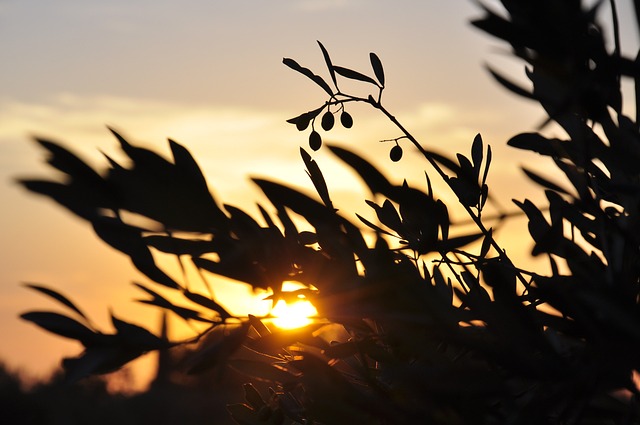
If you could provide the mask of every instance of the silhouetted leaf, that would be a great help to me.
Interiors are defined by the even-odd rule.
[[[243,385],[245,399],[250,405],[254,410],[258,411],[261,407],[267,406],[260,394],[254,386],[251,383],[247,383]]]
[[[481,247],[480,252],[480,256],[481,258],[485,258],[491,248],[493,240],[492,231],[494,230],[491,228],[489,228],[487,233],[484,237]]]
[[[511,138],[507,143],[510,146],[531,151],[536,152],[544,156],[555,157],[562,157],[566,156],[566,144],[557,139],[548,139],[538,133],[521,133]]]
[[[305,130],[308,126],[310,122],[324,110],[326,106],[322,104],[322,106],[314,110],[303,113],[293,118],[286,120],[287,123],[295,124],[298,130],[301,131]]]
[[[210,272],[216,274],[247,283],[255,287],[266,289],[275,282],[269,282],[264,273],[264,271],[260,269],[259,265],[251,263],[251,259],[247,259],[244,255],[239,257],[235,257],[231,260],[223,262],[218,262],[203,258],[192,258],[193,263],[197,267]]]
[[[349,342],[331,344],[330,346],[322,351],[324,355],[330,358],[339,359],[352,356],[359,353],[358,346],[352,341],[347,341]]]
[[[265,336],[271,333],[271,331],[264,324],[260,319],[253,315],[249,314],[248,316],[249,322],[258,334],[261,337]]]
[[[137,269],[151,279],[158,283],[167,287],[176,289],[180,287],[174,280],[156,266],[155,262],[151,253],[142,238],[142,234],[141,229],[134,226],[127,225],[118,219],[109,217],[103,217],[92,222],[93,226],[96,233],[101,239],[114,248],[128,255]]]
[[[521,36],[516,29],[515,30],[509,21],[493,12],[485,5],[482,3],[477,3],[485,11],[485,15],[483,18],[472,20],[471,24],[484,31],[498,38],[513,44],[522,44]]]
[[[480,134],[478,133],[475,137],[472,144],[471,152],[473,164],[474,174],[475,176],[479,176],[480,172],[480,168],[483,158],[483,142]]]
[[[536,244],[532,252],[532,255],[537,255],[543,252],[554,252],[558,244],[562,238],[561,227],[558,232],[551,232],[552,227],[551,227],[540,210],[529,200],[522,202],[514,200],[513,202],[525,212],[528,218],[528,229]]]
[[[91,347],[87,349],[77,358],[65,358],[63,361],[63,367],[65,371],[65,380],[72,383],[92,375],[109,373],[118,369],[135,358],[139,357],[142,353],[136,350],[128,350],[119,347],[115,346],[105,346]]]
[[[488,174],[492,159],[492,153],[491,146],[487,146],[487,153],[483,175],[481,181],[482,186],[484,191],[484,188],[487,180]],[[485,202],[488,197],[488,187],[486,190],[487,194],[484,197],[483,202],[484,200]]]
[[[66,174],[76,181],[80,181],[86,185],[93,186],[97,190],[104,186],[104,181],[98,173],[77,156],[57,143],[39,138],[35,138],[38,143],[49,151],[51,155],[47,160],[50,165]]]
[[[260,188],[275,206],[281,205],[289,208],[306,219],[313,225],[330,223],[334,221],[336,216],[333,210],[327,209],[324,205],[301,193],[289,187],[273,182],[266,180],[253,178],[253,180]]]
[[[307,168],[307,173],[314,185],[321,199],[327,208],[334,209],[325,180],[321,171],[317,164],[304,149],[300,148],[300,153]]]
[[[388,235],[389,236],[397,236],[392,233],[387,231],[372,223],[363,217],[358,214],[356,214],[359,220],[360,220],[366,225],[377,232]]]
[[[524,97],[530,99],[537,100],[536,96],[528,90],[523,88],[520,86],[512,82],[490,68],[488,70],[491,74],[499,83],[512,92],[516,94]]]
[[[460,167],[454,160],[436,152],[425,149],[424,154],[426,157],[431,159],[437,163],[452,171],[457,174],[460,172]]]
[[[190,239],[184,239],[171,236],[153,235],[145,236],[142,239],[145,244],[162,252],[178,255],[201,256],[206,253],[209,253],[214,251],[212,242],[210,240]]]
[[[290,68],[308,77],[324,90],[332,97],[333,93],[331,89],[328,85],[320,76],[316,75],[309,69],[301,66],[294,60],[289,58],[284,58],[282,63]]]
[[[211,320],[203,318],[198,311],[184,307],[176,306],[164,297],[147,287],[137,283],[133,284],[148,294],[152,296],[152,300],[138,300],[138,302],[155,306],[169,310],[185,320],[193,320],[207,323],[211,323]]]
[[[231,359],[228,363],[230,367],[243,374],[249,377],[262,381],[286,384],[296,381],[296,376],[281,368],[261,361],[257,361],[241,359]]]
[[[453,288],[450,281],[446,279],[438,267],[435,267],[432,274],[433,278],[434,286],[446,302],[446,305],[451,305],[453,298]]]
[[[396,200],[392,193],[393,186],[384,175],[366,160],[354,153],[343,148],[333,145],[328,145],[330,151],[352,168],[359,174],[363,181],[369,188],[373,194],[380,193],[393,200]]]
[[[440,241],[437,244],[437,248],[439,251],[446,252],[456,249],[460,248],[473,242],[481,238],[484,235],[481,233],[476,233],[478,234],[473,234],[455,237]]]
[[[536,173],[523,167],[524,173],[533,181],[541,186],[555,191],[561,193],[568,195],[570,194],[566,190]]]
[[[392,203],[388,199],[383,202],[382,207],[378,205],[371,201],[366,201],[375,211],[378,218],[382,224],[402,235],[405,233],[401,218]]]
[[[176,169],[184,176],[188,179],[189,183],[188,187],[196,191],[208,192],[209,189],[204,176],[197,163],[189,151],[183,146],[171,139],[169,139],[170,148],[173,155]]]
[[[140,352],[144,352],[157,349],[164,347],[168,347],[166,341],[160,338],[141,326],[136,325],[119,319],[112,314],[111,315],[111,320],[119,338],[126,346],[140,350]]]
[[[456,155],[460,166],[461,172],[457,174],[459,178],[464,179],[474,180],[476,176],[474,172],[475,167],[467,157],[459,153]]]
[[[200,294],[188,291],[184,291],[184,296],[191,301],[218,313],[224,321],[232,316],[225,310],[224,307],[219,304],[213,300]]]
[[[261,214],[261,215],[269,228],[276,230],[276,229],[281,233],[279,228],[277,227],[272,219],[265,209],[259,204],[257,204],[257,206]]]
[[[231,214],[230,227],[237,236],[241,237],[252,237],[259,233],[262,228],[259,223],[248,214],[239,208],[226,204],[223,207]]]
[[[298,234],[298,238],[299,242],[303,245],[312,245],[318,243],[318,239],[317,234],[312,232],[307,231],[303,231]]]
[[[344,77],[350,79],[357,80],[369,83],[378,86],[378,83],[370,77],[363,74],[357,71],[346,68],[339,66],[334,66],[335,72]]]
[[[52,289],[42,286],[34,284],[24,284],[25,286],[40,292],[58,301],[72,310],[78,314],[88,322],[89,320],[85,314],[73,303],[66,297],[60,293]]]
[[[138,166],[150,169],[163,170],[167,168],[167,166],[171,166],[170,162],[155,152],[148,149],[135,146],[129,142],[113,128],[107,127],[120,143],[122,149],[131,160]]]
[[[87,199],[83,196],[83,192],[78,192],[74,190],[68,185],[56,182],[39,180],[32,180],[26,179],[17,181],[27,189],[32,192],[47,196],[51,198],[58,203],[80,217],[87,220],[93,220],[97,215],[97,206],[86,203]]]
[[[480,188],[476,184],[465,178],[453,177],[449,179],[449,183],[452,189],[455,193],[458,198],[459,202],[464,205],[469,207],[473,207],[478,205],[480,196]]]
[[[323,349],[327,348],[329,345],[320,338],[313,335],[313,333],[324,325],[314,323],[300,328],[283,330],[275,330],[267,335],[263,335],[255,340],[249,341],[248,346],[257,351],[263,353],[279,353],[286,348],[297,343],[301,343]]]
[[[379,58],[375,53],[371,52],[370,55],[370,60],[374,73],[380,84],[383,88],[385,84],[385,78],[384,71],[382,63]]]
[[[245,340],[248,332],[249,323],[244,323],[234,327],[227,333],[225,333],[226,326],[222,325],[216,327],[205,339],[197,350],[188,360],[187,371],[191,374],[199,373],[217,366],[224,366],[230,356],[238,350]]]
[[[19,316],[25,320],[30,321],[42,328],[52,333],[68,338],[78,340],[86,346],[96,339],[96,333],[84,325],[73,319],[55,312],[50,312],[35,311],[26,313]]]
[[[332,62],[330,58],[329,54],[323,45],[320,41],[317,41],[318,44],[321,50],[327,66],[329,72],[332,80],[335,86],[337,87],[337,83],[335,73]]]

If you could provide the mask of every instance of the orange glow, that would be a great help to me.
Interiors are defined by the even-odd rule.
[[[279,300],[273,308],[271,314],[274,318],[273,323],[278,327],[284,329],[291,329],[301,327],[310,324],[313,316],[317,315],[317,311],[310,301],[302,298],[291,303],[286,303],[285,300]]]

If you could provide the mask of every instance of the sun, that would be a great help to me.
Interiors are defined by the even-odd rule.
[[[310,301],[303,298],[289,303],[282,299],[278,301],[271,311],[271,315],[274,317],[273,322],[276,326],[282,329],[292,329],[308,325],[312,322],[312,317],[317,315],[317,311]]]
[[[282,285],[282,291],[290,296],[278,300],[271,310],[270,314],[273,318],[273,324],[279,328],[284,329],[292,329],[306,326],[312,322],[312,318],[318,314],[317,310],[301,291],[310,289],[298,282],[286,281]],[[311,289],[316,289],[312,286]]]
[[[260,310],[271,324],[281,329],[293,329],[305,326],[312,323],[314,317],[318,315],[318,311],[307,296],[317,292],[317,288],[311,285],[304,285],[298,282],[290,281],[284,281],[278,296],[272,294],[266,297],[260,294],[259,299]]]

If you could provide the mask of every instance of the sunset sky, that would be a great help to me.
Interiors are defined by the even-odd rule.
[[[269,1],[59,0],[53,3],[33,0],[0,0],[0,274],[0,359],[35,376],[44,376],[65,356],[79,354],[80,346],[50,335],[17,318],[20,313],[32,309],[57,309],[57,305],[20,285],[25,281],[51,286],[70,296],[108,330],[108,311],[138,323],[156,323],[158,313],[131,300],[141,295],[130,283],[144,280],[125,257],[100,242],[87,225],[46,199],[28,193],[13,182],[19,177],[54,176],[43,164],[43,152],[31,141],[34,135],[63,142],[97,167],[105,164],[99,151],[116,155],[117,144],[105,125],[118,129],[127,138],[166,153],[168,136],[186,146],[198,160],[217,199],[255,212],[255,201],[264,202],[247,177],[261,176],[311,189],[299,153],[299,146],[306,146],[308,133],[300,133],[285,120],[322,105],[325,92],[281,63],[288,56],[326,76],[318,39],[328,48],[334,63],[370,73],[369,52],[376,52],[385,66],[387,82],[383,103],[425,146],[445,152],[466,151],[478,131],[495,151],[489,186],[504,200],[529,196],[540,199],[517,169],[522,164],[545,166],[537,158],[505,147],[508,138],[522,131],[533,131],[544,117],[541,109],[500,89],[485,70],[487,63],[522,81],[522,65],[508,57],[508,50],[468,24],[482,11],[470,0],[275,0]],[[376,141],[400,136],[381,116],[363,107],[352,107],[355,124],[351,130],[337,129],[322,137],[360,152],[400,182],[405,176],[418,182],[423,176],[423,163],[408,149],[404,159],[393,165],[388,159],[389,146]],[[361,186],[325,149],[315,154],[341,211],[371,215]],[[639,46],[625,40],[637,40],[630,1],[619,2],[624,51],[632,55]],[[221,291],[231,302],[247,288],[225,288]],[[531,246],[513,245],[512,250],[523,255]]]

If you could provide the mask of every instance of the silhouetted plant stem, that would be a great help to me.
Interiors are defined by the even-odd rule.
[[[419,142],[400,122],[397,118],[380,103],[370,98],[365,101],[375,108],[381,111],[403,134],[418,150],[452,191],[456,192],[450,182],[450,177]],[[530,285],[520,273],[502,247],[498,243],[493,236],[489,235],[489,230],[485,227],[479,214],[475,213],[470,206],[460,203],[463,207],[473,222],[485,237],[491,237],[491,245],[496,251],[501,260],[515,271],[517,279],[528,289]]]

